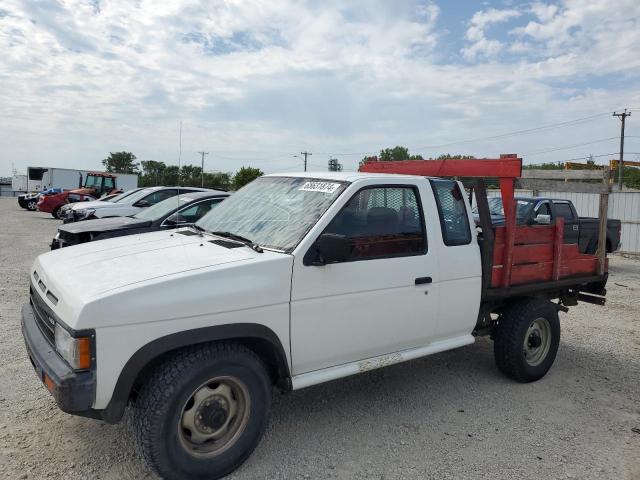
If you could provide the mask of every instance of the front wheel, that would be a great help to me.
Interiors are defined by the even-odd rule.
[[[37,207],[37,201],[35,200],[29,200],[27,204],[27,209],[31,211],[36,211]]]
[[[271,385],[264,365],[255,353],[237,344],[219,343],[186,348],[171,355],[156,368],[142,388],[135,405],[134,421],[137,435],[143,454],[149,465],[164,478],[177,479],[216,479],[225,476],[240,466],[257,446],[266,426],[271,396]]]
[[[493,334],[495,360],[499,370],[512,379],[523,383],[535,381],[543,377],[553,364],[558,350],[560,335],[560,325],[557,310],[551,302],[541,299],[524,299],[514,303],[505,309]]]

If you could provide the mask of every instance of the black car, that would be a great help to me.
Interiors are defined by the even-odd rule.
[[[208,192],[195,192],[183,194],[166,199],[131,216],[125,217],[116,217],[88,220],[74,223],[64,224],[60,227],[50,246],[52,250],[59,248],[103,239],[175,228],[189,225],[194,223],[208,212],[217,204],[230,195],[226,192],[213,190]]]
[[[599,223],[599,218],[580,217],[571,201],[564,199],[555,199],[544,197],[516,197],[516,223],[520,225],[547,225],[555,223],[556,219],[560,217],[564,218],[564,243],[578,244],[580,253],[595,254],[598,245]],[[620,248],[621,228],[621,222],[617,219],[607,219],[606,252],[610,253]],[[501,226],[505,224],[504,211],[501,198],[492,197],[488,201],[493,226]],[[473,210],[475,222],[479,224],[479,216],[477,206]]]

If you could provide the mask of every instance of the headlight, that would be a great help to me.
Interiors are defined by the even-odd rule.
[[[85,219],[91,216],[95,211],[95,209],[80,209],[75,211],[75,215],[76,219],[81,220]]]
[[[89,337],[85,337],[73,338],[65,328],[56,323],[55,330],[55,344],[56,350],[69,365],[74,369],[81,370],[90,368],[91,364],[91,343]]]

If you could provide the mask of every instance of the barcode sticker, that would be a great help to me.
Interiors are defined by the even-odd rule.
[[[309,181],[311,182],[306,182],[298,189],[301,191],[306,191],[324,193],[333,193],[339,188],[340,184],[338,183],[329,182]]]

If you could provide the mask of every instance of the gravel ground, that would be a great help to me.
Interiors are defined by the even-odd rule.
[[[230,479],[303,479],[312,478],[365,479],[556,478],[640,479],[640,429],[640,406],[640,261],[614,255],[610,262],[609,296],[606,308],[583,304],[562,315],[562,339],[555,365],[543,380],[528,385],[518,384],[503,377],[494,366],[491,340],[481,339],[471,346],[275,397],[267,433],[250,459]],[[46,390],[37,379],[25,353],[19,325],[19,308],[28,298],[28,270],[35,256],[46,251],[59,222],[47,214],[20,209],[15,199],[0,198],[0,321],[5,332],[0,342],[0,478],[100,479],[153,478],[138,454],[128,416],[123,423],[113,426],[97,421],[70,416],[59,411]]]

